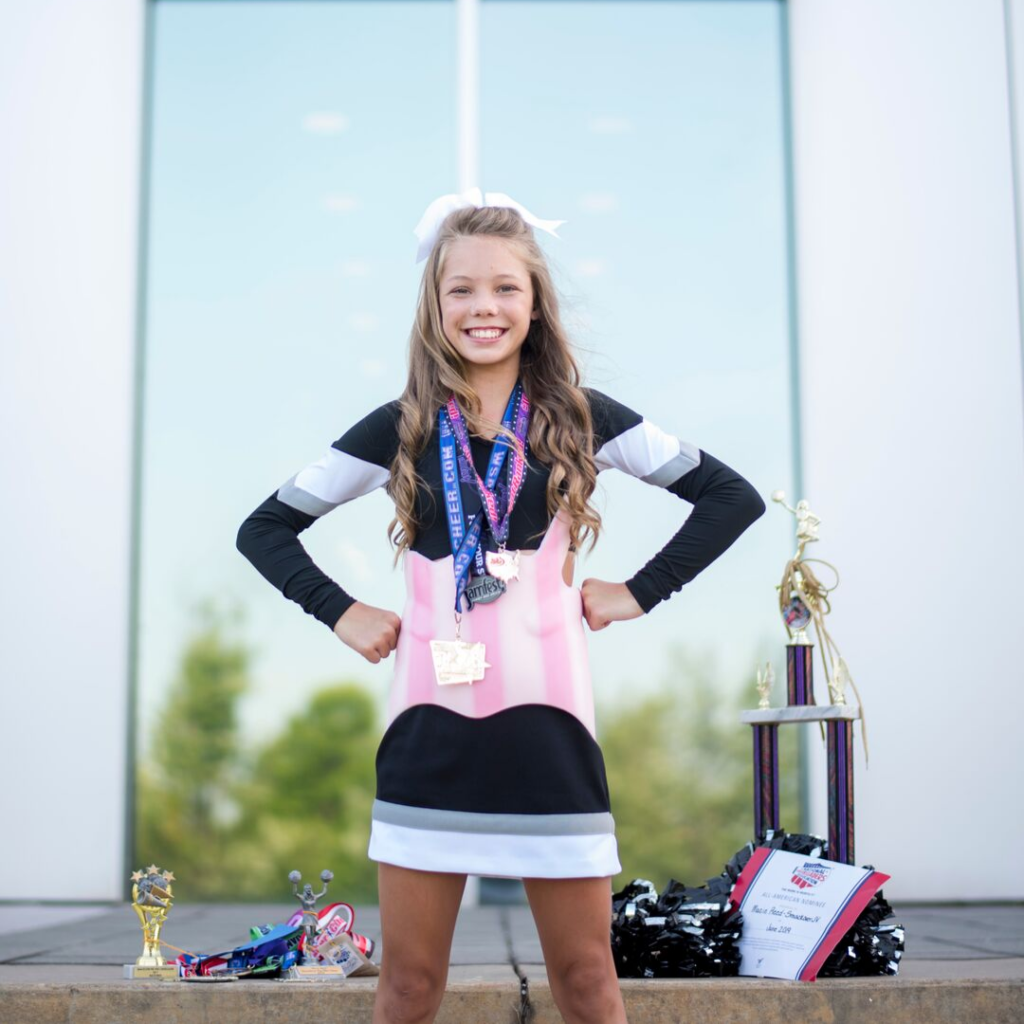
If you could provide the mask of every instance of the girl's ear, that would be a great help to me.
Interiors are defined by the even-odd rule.
[[[538,309],[534,309],[531,315],[531,319],[536,320],[540,318],[540,313]]]

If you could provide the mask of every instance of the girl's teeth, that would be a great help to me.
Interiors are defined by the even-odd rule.
[[[497,338],[504,332],[499,329],[482,330],[480,329],[472,329],[468,331],[471,336],[484,339],[491,338]]]

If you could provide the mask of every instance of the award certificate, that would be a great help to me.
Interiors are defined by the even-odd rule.
[[[740,975],[813,981],[829,954],[852,926],[873,895],[891,876],[837,862],[765,848],[756,849],[737,881],[732,898],[742,916]]]

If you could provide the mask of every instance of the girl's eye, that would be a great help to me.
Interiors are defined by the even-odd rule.
[[[451,294],[460,294],[468,292],[468,288],[461,286],[451,290]],[[517,286],[510,284],[499,286],[499,290],[504,289],[519,290]]]

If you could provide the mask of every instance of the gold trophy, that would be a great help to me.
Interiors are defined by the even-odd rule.
[[[175,875],[169,871],[162,871],[153,864],[143,870],[135,871],[132,875],[132,905],[140,921],[144,940],[143,952],[136,960],[132,974],[134,978],[177,980],[180,974],[177,965],[167,963],[160,951],[160,931],[173,904],[172,884]]]

